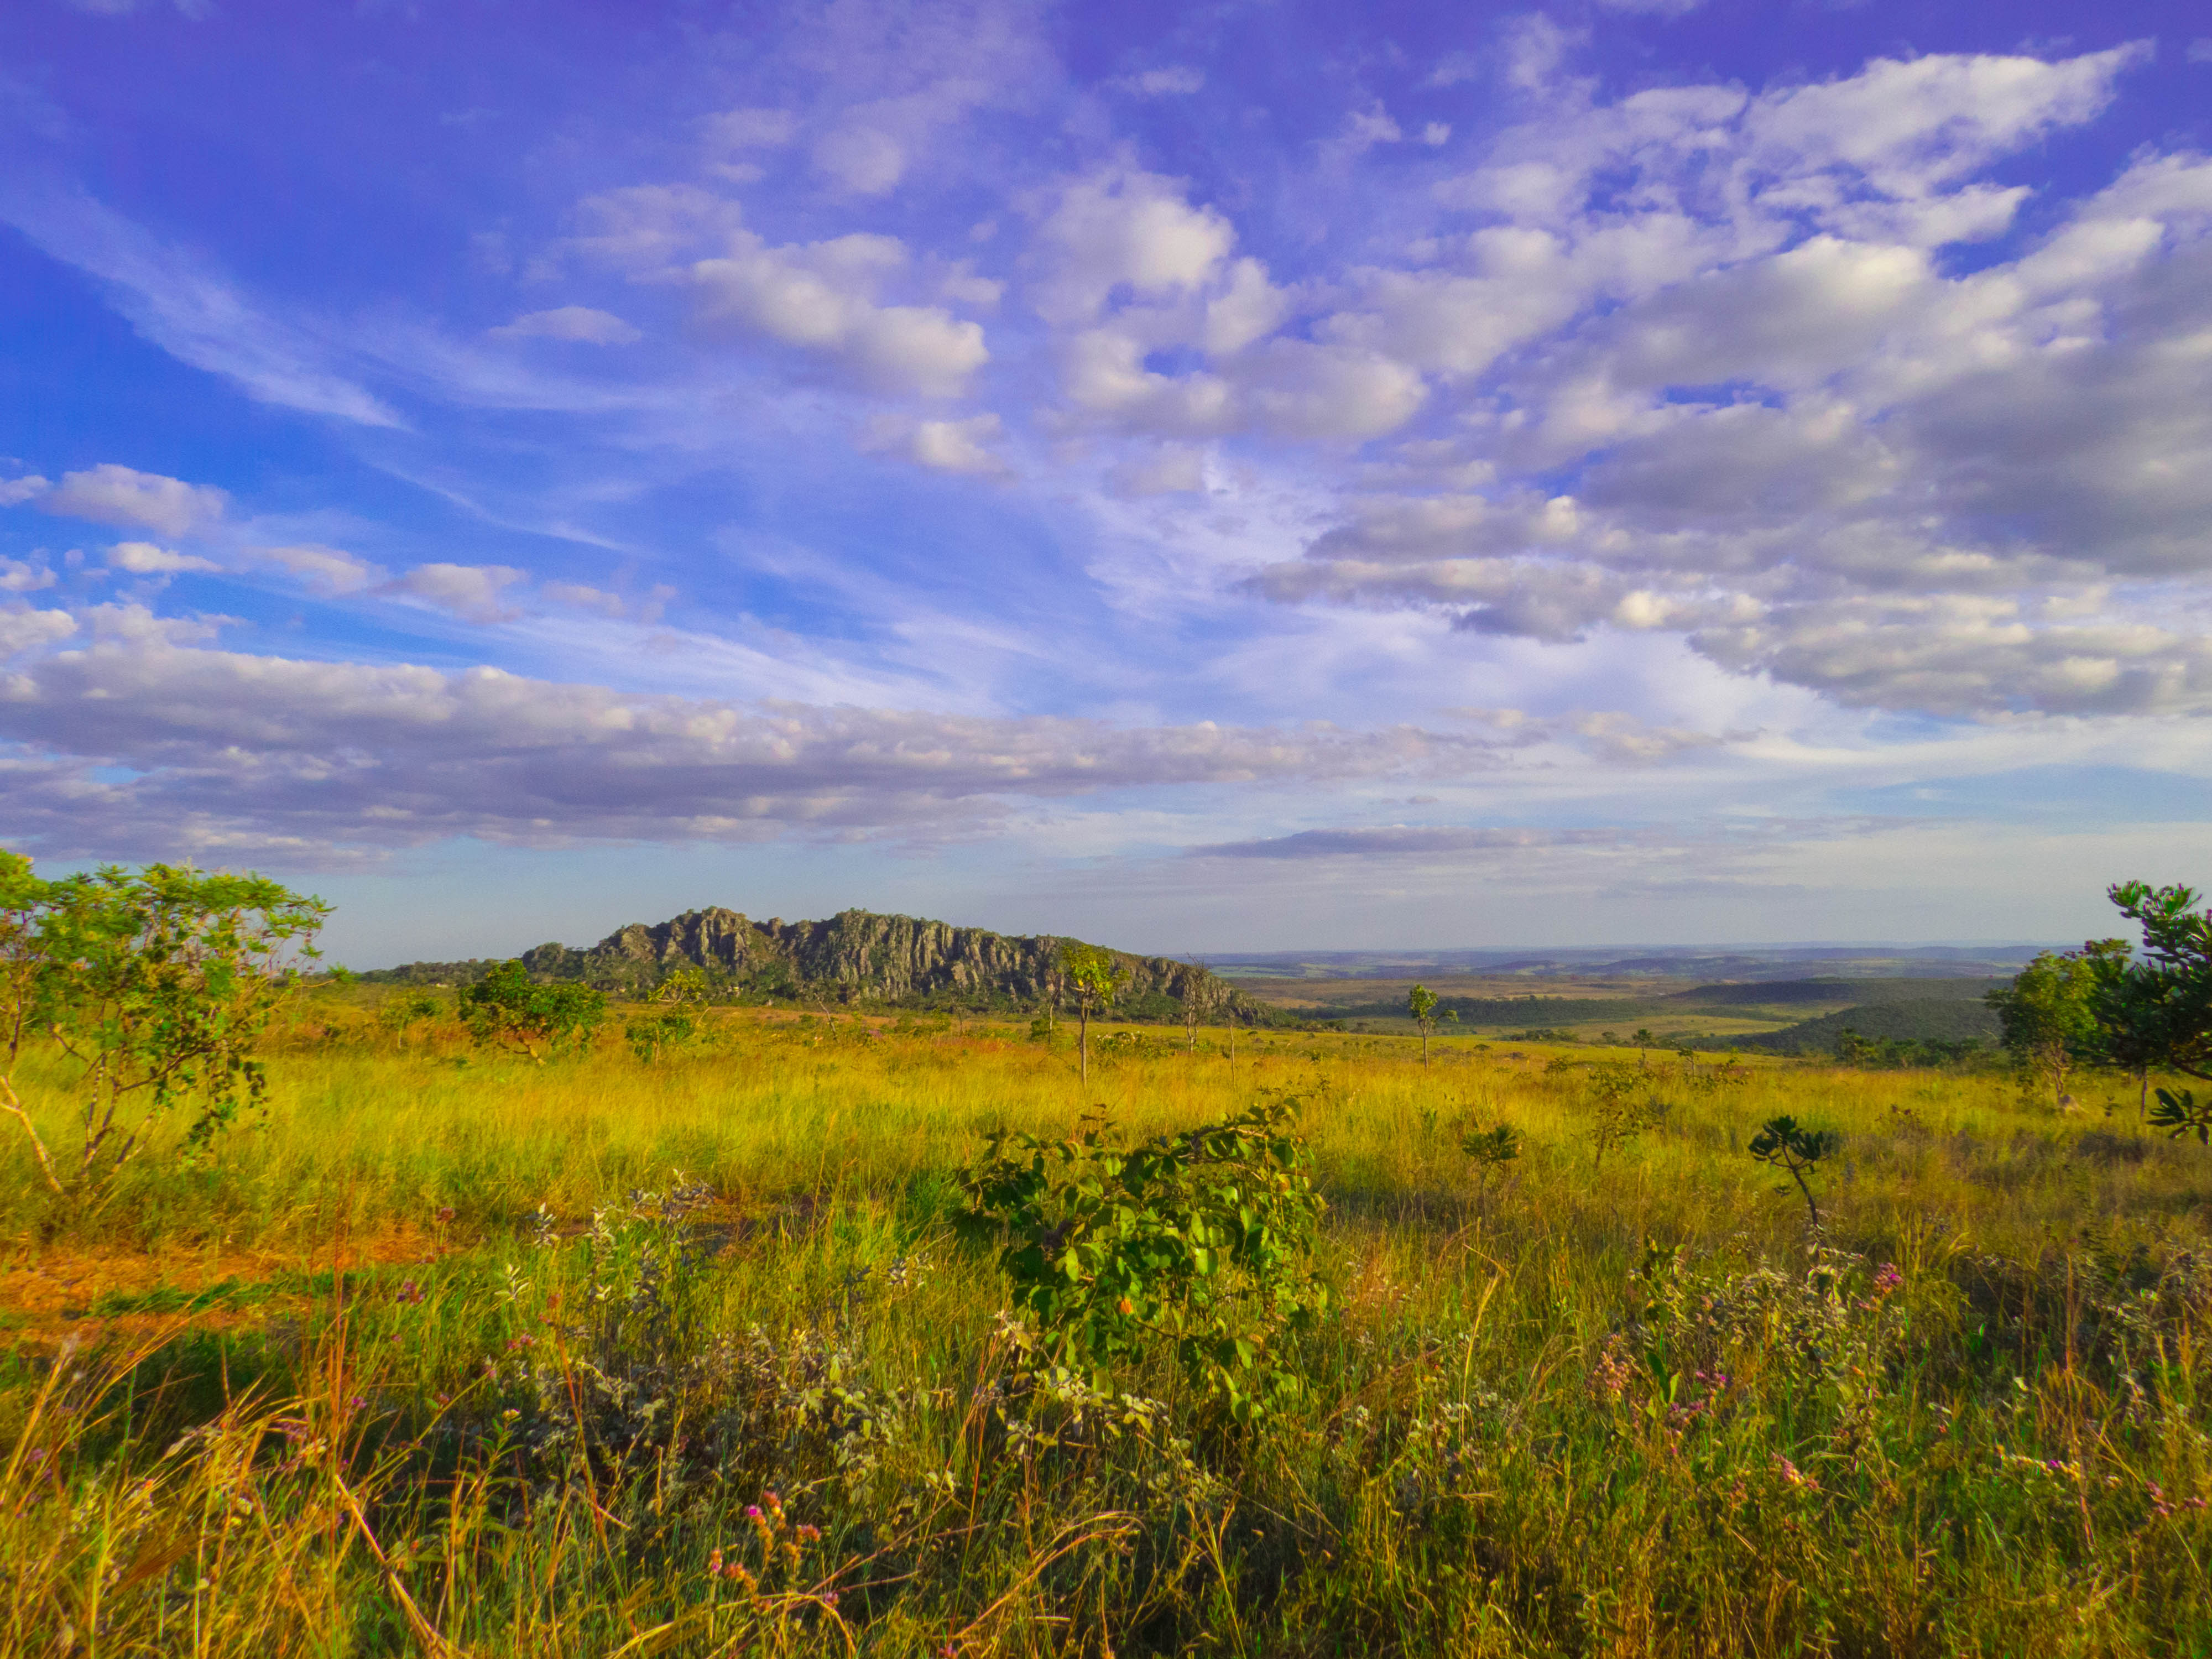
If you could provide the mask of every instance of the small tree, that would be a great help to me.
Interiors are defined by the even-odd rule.
[[[1079,1016],[1081,1077],[1086,1088],[1088,1064],[1087,1030],[1090,1018],[1110,1006],[1128,976],[1127,970],[1118,965],[1110,953],[1101,948],[1068,941],[1061,945],[1061,960],[1066,982],[1076,1002]]]
[[[1438,998],[1425,986],[1416,983],[1408,994],[1408,1011],[1420,1031],[1422,1042],[1422,1061],[1425,1070],[1430,1064],[1429,1037],[1440,1019],[1456,1022],[1459,1018],[1455,1010],[1446,1010],[1440,1016],[1437,1012]]]
[[[2024,1068],[2049,1085],[2054,1107],[2064,1104],[2066,1077],[2081,1060],[2094,1053],[2098,1043],[2091,1000],[2098,982],[2098,970],[2083,957],[2043,951],[2008,984],[1989,993],[1986,1000],[1999,1018],[2004,1047]]]
[[[1638,1047],[1639,1054],[1639,1068],[1648,1069],[1648,1049],[1657,1045],[1659,1040],[1649,1027],[1639,1027],[1632,1035],[1631,1039]]]
[[[1200,1027],[1221,999],[1223,988],[1204,963],[1194,960],[1188,963],[1189,975],[1185,981],[1182,1000],[1183,1015],[1188,1038],[1189,1053],[1196,1054],[1196,1036]]]
[[[683,1008],[697,1008],[705,1005],[713,994],[714,987],[707,973],[697,966],[687,966],[672,971],[662,979],[653,993],[653,1000]]]
[[[44,1036],[79,1070],[83,1142],[74,1179],[86,1188],[102,1186],[145,1146],[158,1121],[181,1107],[190,1109],[183,1144],[187,1157],[201,1154],[240,1112],[265,1098],[265,1073],[252,1051],[294,982],[293,961],[313,958],[313,940],[330,907],[258,877],[214,874],[155,863],[137,873],[115,866],[48,883],[35,877],[28,859],[0,851],[0,993],[6,995],[7,1073],[0,1075],[0,1107],[21,1123],[49,1190],[64,1190],[59,1171],[12,1085],[13,1066],[26,1036]]]
[[[1594,1170],[1601,1169],[1606,1152],[1628,1145],[1659,1119],[1664,1109],[1659,1101],[1646,1091],[1648,1085],[1624,1064],[1605,1064],[1593,1068],[1588,1079],[1596,1109],[1589,1135],[1594,1152]]]
[[[605,1015],[605,994],[575,982],[536,983],[520,959],[501,963],[478,981],[461,990],[459,1000],[461,1018],[479,1046],[498,1046],[525,1054],[541,1065],[548,1055],[586,1046]]]
[[[647,1018],[629,1020],[625,1025],[623,1034],[641,1063],[652,1063],[664,1048],[680,1045],[694,1035],[696,1023],[687,1012],[668,1012]]]
[[[1750,1143],[1747,1151],[1754,1159],[1787,1172],[1806,1200],[1813,1226],[1820,1225],[1820,1215],[1808,1177],[1820,1162],[1840,1149],[1843,1137],[1836,1131],[1802,1128],[1791,1116],[1781,1115],[1767,1121]]]
[[[2212,1082],[2212,912],[2197,910],[2197,891],[2183,884],[2155,888],[2142,881],[2113,885],[2107,894],[2118,908],[2142,928],[2142,953],[2134,957],[2117,941],[2092,942],[2082,953],[2092,979],[2088,1000],[2094,1029],[2087,1046],[2095,1059],[2136,1073],[2142,1107],[2151,1068],[2165,1068]]]
[[[1488,1179],[1494,1172],[1502,1173],[1505,1166],[1518,1158],[1523,1140],[1519,1131],[1502,1123],[1487,1130],[1470,1131],[1462,1136],[1460,1146],[1475,1168],[1477,1184],[1478,1213],[1486,1213],[1486,1189]]]

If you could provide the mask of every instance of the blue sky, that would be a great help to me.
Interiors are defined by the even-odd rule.
[[[2067,939],[2104,929],[2103,886],[2124,876],[2205,881],[2212,696],[2212,28],[2175,6],[1622,3],[1534,7],[276,4],[30,0],[0,22],[0,838],[50,866],[159,857],[264,869],[337,901],[332,948],[354,963],[510,950],[712,902],[787,917],[858,905],[1172,950],[1838,939]]]

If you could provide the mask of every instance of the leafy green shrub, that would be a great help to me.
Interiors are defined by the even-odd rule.
[[[693,1037],[696,1024],[689,1014],[670,1012],[653,1018],[630,1020],[624,1025],[624,1036],[641,1063],[651,1063],[665,1048],[676,1048]]]
[[[463,988],[459,997],[460,1016],[479,1046],[500,1046],[526,1054],[540,1064],[548,1054],[586,1047],[604,1017],[606,998],[602,992],[573,982],[537,984],[520,959],[501,963],[477,982]]]
[[[1016,1304],[1036,1322],[1043,1358],[1104,1385],[1112,1370],[1164,1346],[1170,1348],[1186,1378],[1237,1423],[1251,1424],[1302,1392],[1295,1364],[1283,1351],[1286,1334],[1310,1326],[1328,1307],[1329,1295],[1313,1271],[1312,1253],[1324,1201],[1314,1189],[1304,1141],[1292,1131],[1300,1100],[1283,1094],[1212,1124],[1121,1147],[1103,1120],[1092,1120],[1078,1139],[1050,1142],[1006,1131],[993,1136],[985,1158],[963,1180],[969,1203],[958,1221],[967,1237],[1004,1240],[999,1263],[1014,1285]]]
[[[2179,1138],[2193,1133],[2202,1145],[2212,1145],[2212,1098],[2198,1103],[2191,1090],[2175,1091],[2160,1087],[2156,1092],[2157,1104],[2149,1110],[2148,1121],[2153,1127],[2166,1129],[2170,1138]]]

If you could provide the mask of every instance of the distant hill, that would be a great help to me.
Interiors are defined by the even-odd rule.
[[[1989,991],[2008,981],[1989,977],[1899,977],[1893,979],[1828,978],[1703,985],[1672,994],[1674,1001],[1712,1007],[1850,1002],[1858,1004],[1940,1000],[1979,1002]]]
[[[1431,951],[1283,952],[1221,955],[1212,958],[1217,971],[1239,979],[1403,979],[1449,975],[1575,979],[1639,978],[1717,981],[1789,981],[1813,976],[1884,979],[1925,976],[2010,977],[2045,945],[1779,945],[1741,948],[1661,947],[1635,952],[1589,949],[1529,951],[1469,949]]]
[[[698,967],[733,989],[796,1000],[1003,1010],[1035,1007],[1052,994],[1063,941],[1060,936],[1012,936],[908,916],[848,910],[821,921],[757,921],[722,907],[709,907],[656,924],[631,924],[586,949],[547,943],[524,953],[520,960],[539,979],[577,981],[618,992],[646,992],[678,968]],[[1283,1018],[1199,968],[1168,958],[1110,951],[1128,978],[1114,1012],[1125,1020],[1180,1019],[1186,998],[1202,983],[1243,1024],[1273,1024]],[[367,981],[422,985],[473,983],[495,963],[474,959],[453,963],[421,963],[362,974]]]
[[[1871,1039],[1953,1042],[1978,1039],[1994,1046],[2001,1032],[1995,1012],[1978,1001],[1951,997],[1924,996],[1866,1003],[1802,1022],[1777,1031],[1730,1040],[1744,1048],[1790,1054],[1832,1053],[1845,1029]]]

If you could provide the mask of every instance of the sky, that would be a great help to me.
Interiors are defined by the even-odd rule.
[[[326,945],[349,964],[512,951],[713,903],[787,919],[859,906],[1165,951],[1797,941],[2069,940],[2110,932],[2109,883],[2212,879],[2212,20],[2179,4],[1598,0],[1553,5],[636,3],[25,0],[0,10],[0,842],[52,872],[108,860],[258,869],[337,904]]]

